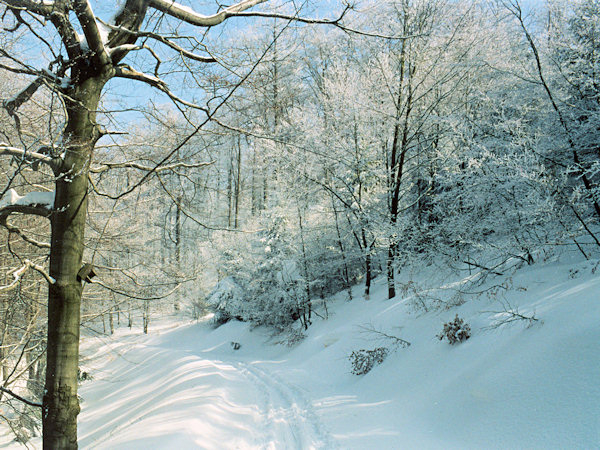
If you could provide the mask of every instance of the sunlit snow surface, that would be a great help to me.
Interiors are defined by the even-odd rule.
[[[315,319],[304,341],[294,347],[282,346],[265,329],[250,330],[247,325],[236,321],[213,330],[207,322],[178,326],[167,321],[154,326],[149,336],[122,328],[114,337],[85,338],[82,345],[83,366],[95,379],[81,384],[82,409],[79,425],[80,448],[117,449],[299,449],[322,448],[359,449],[591,449],[600,447],[600,273],[593,270],[597,262],[570,261],[561,263],[540,263],[520,270],[506,278],[496,277],[478,288],[482,291],[508,280],[509,289],[492,290],[456,308],[417,313],[410,300],[385,300],[385,280],[379,280],[368,302],[359,296],[363,288],[356,287],[351,303],[340,296],[329,304],[330,320]],[[353,350],[381,346],[358,327],[369,325],[411,341],[411,347],[393,352],[384,363],[363,376],[352,375],[347,357]],[[472,338],[454,347],[435,338],[444,324],[458,314],[471,325]],[[527,327],[523,321],[488,330],[500,317],[498,298],[509,301],[522,315],[534,315],[544,322]],[[431,283],[437,271],[424,267],[415,281]],[[242,343],[240,350],[232,350],[231,341]]]

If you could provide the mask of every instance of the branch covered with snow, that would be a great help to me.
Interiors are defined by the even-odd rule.
[[[46,164],[54,169],[57,162],[57,159],[51,157],[45,154],[38,152],[34,152],[11,146],[5,143],[0,142],[0,155],[6,155],[13,156],[19,158],[24,158],[41,162]]]
[[[44,277],[49,284],[53,284],[57,281],[49,275],[42,266],[38,265],[27,259],[24,261],[24,265],[17,269],[12,270],[9,274],[13,276],[13,281],[6,285],[0,286],[0,291],[4,291],[12,289],[17,286],[24,274],[30,269],[36,270],[38,272]]]
[[[140,72],[128,66],[123,65],[115,68],[115,77],[130,79],[146,83],[150,86],[160,90],[164,93],[175,103],[187,106],[191,108],[203,111],[208,114],[207,109],[204,107],[183,99],[174,94],[163,80],[157,77]]]
[[[95,16],[89,3],[88,0],[78,0],[74,2],[74,10],[82,28],[85,37],[85,41],[90,49],[98,60],[100,64],[106,64],[109,58],[105,48],[105,41],[107,34],[100,31],[99,25],[96,21]]]
[[[211,161],[207,162],[202,162],[193,164],[181,163],[177,163],[166,165],[156,168],[157,167],[146,166],[133,162],[111,163],[105,163],[96,167],[90,168],[90,173],[102,173],[112,169],[118,169],[127,168],[151,172],[161,172],[178,169],[198,168],[208,166],[214,164],[215,161]]]
[[[13,213],[18,213],[36,215],[47,217],[51,214],[54,204],[55,192],[31,192],[21,197],[14,189],[9,189],[0,199],[0,218],[5,217]]]
[[[150,5],[154,8],[176,18],[193,25],[207,27],[217,25],[221,23],[230,17],[261,3],[269,0],[244,0],[226,8],[218,13],[211,15],[204,15],[199,13],[188,7],[171,0],[150,0]]]
[[[3,3],[16,10],[25,10],[41,15],[45,17],[49,15],[58,9],[58,4],[63,2],[57,2],[53,0],[2,0],[2,4]]]

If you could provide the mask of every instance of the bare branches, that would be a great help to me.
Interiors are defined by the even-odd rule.
[[[105,22],[98,18],[97,19],[98,21],[111,30],[121,32],[130,35],[135,38],[140,37],[145,37],[153,39],[167,46],[176,51],[185,57],[195,61],[209,63],[216,62],[215,58],[211,56],[205,56],[194,53],[185,49],[171,40],[159,34],[146,31],[133,31],[120,26],[116,26]],[[116,52],[119,47],[115,47],[111,49],[111,56]],[[120,45],[126,45],[125,43]]]
[[[130,299],[146,301],[159,300],[168,297],[179,289],[181,285],[177,284],[173,289],[161,295],[144,297],[134,295],[110,286],[98,280],[91,280],[90,284],[100,286],[114,293]]]
[[[45,154],[37,152],[33,152],[11,146],[5,143],[0,142],[0,155],[7,155],[22,159],[34,160],[46,164],[54,170],[57,166],[58,162],[58,158],[54,158]]]
[[[7,291],[12,289],[16,287],[20,282],[22,277],[28,270],[32,269],[40,273],[46,280],[49,284],[53,284],[56,282],[55,279],[50,276],[42,266],[38,265],[27,259],[24,261],[24,265],[17,269],[14,269],[7,274],[14,276],[13,277],[13,281],[6,285],[0,287],[0,291]]]
[[[36,403],[28,400],[1,386],[0,387],[0,391],[1,391],[24,403],[28,405],[41,408],[43,404]]]
[[[521,321],[525,323],[527,328],[531,327],[535,323],[542,323],[544,322],[535,317],[535,312],[529,316],[524,314],[519,311],[518,307],[513,307],[507,300],[498,300],[502,306],[502,311],[483,311],[483,313],[491,313],[495,314],[494,321],[492,324],[484,328],[489,330],[496,329],[508,324]]]
[[[10,233],[15,234],[20,237],[26,242],[39,248],[49,249],[51,248],[50,243],[40,242],[29,237],[25,234],[17,227],[13,225],[8,222],[8,216],[2,215],[0,218],[0,225],[7,229]]]
[[[349,34],[354,34],[362,36],[390,40],[403,40],[417,37],[420,35],[401,35],[395,36],[355,29],[347,26],[342,23],[342,21],[346,13],[350,9],[348,6],[337,19],[328,19],[306,18],[298,16],[266,12],[242,12],[233,15],[244,17],[252,17],[271,18],[289,20],[311,25],[324,25],[333,26]]]
[[[360,326],[361,333],[364,333],[371,336],[376,340],[382,340],[391,341],[393,345],[398,346],[405,348],[410,347],[411,343],[397,336],[386,333],[376,328],[373,324],[370,324],[365,326]]]

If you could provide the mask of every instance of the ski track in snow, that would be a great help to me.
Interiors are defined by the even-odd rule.
[[[232,378],[228,388],[232,392],[242,390],[251,390],[255,392],[260,419],[246,447],[243,443],[240,448],[258,448],[266,450],[293,449],[303,450],[308,449],[335,449],[339,448],[335,440],[325,429],[313,407],[312,403],[299,389],[268,370],[260,367],[261,362],[243,361],[229,358],[214,360],[193,351],[178,351],[173,354],[172,349],[169,358],[175,360],[183,356],[201,360],[213,367],[222,370],[229,369],[240,376]],[[164,400],[156,405],[156,398],[149,396],[128,406],[129,411],[119,418],[123,420],[105,431],[97,430],[88,444],[93,448],[147,419],[151,419],[158,409],[164,406]],[[142,344],[138,347],[146,349],[155,348],[159,351],[152,358],[161,358],[165,349],[160,346]],[[168,398],[174,390],[161,385],[157,390],[164,390]],[[122,378],[121,383],[129,384],[128,380]],[[134,366],[139,364],[128,360]]]
[[[252,364],[239,362],[238,368],[261,394],[264,432],[267,438],[264,449],[332,449],[337,447],[330,435],[325,431],[314,410],[310,401],[305,398],[299,389],[285,382],[275,375]]]

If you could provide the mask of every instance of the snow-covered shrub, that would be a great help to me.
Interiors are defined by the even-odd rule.
[[[282,331],[300,317],[307,303],[305,283],[291,245],[285,232],[285,219],[275,218],[265,218],[263,223],[258,224],[264,229],[251,235],[215,235],[215,246],[218,251],[220,273],[227,276],[220,281],[205,302],[215,314],[215,321],[220,324],[232,318],[251,322],[257,325],[266,325]]]
[[[459,318],[457,314],[454,320],[450,322],[445,323],[443,330],[437,337],[442,341],[445,337],[450,344],[460,343],[466,340],[470,337],[471,330],[469,325],[465,323],[463,319]]]
[[[352,352],[349,358],[352,368],[351,374],[362,375],[368,373],[374,366],[382,363],[389,354],[388,348],[384,347],[379,347],[372,350],[361,349]]]
[[[241,288],[233,277],[228,276],[218,283],[205,301],[206,305],[214,314],[213,322],[217,325],[221,325],[234,318],[242,319],[243,312],[242,293]]]
[[[283,345],[287,347],[293,347],[298,344],[306,338],[306,334],[304,333],[302,329],[298,329],[294,327],[290,327],[285,333],[282,333],[281,337],[277,341],[273,342],[278,345]]]

